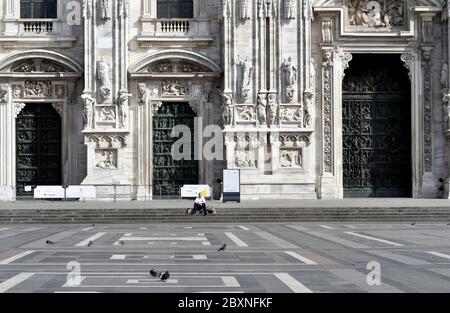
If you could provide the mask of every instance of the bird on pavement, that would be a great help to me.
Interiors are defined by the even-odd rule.
[[[221,252],[219,251],[224,251],[226,249],[227,245],[225,244],[223,244],[218,251]]]
[[[416,222],[412,222],[411,225],[414,226],[416,225]]]
[[[89,241],[87,246],[89,247],[93,245],[93,241]]]
[[[125,242],[124,241],[120,241],[119,244],[121,245],[125,245]]]
[[[150,270],[150,275],[153,277],[161,277],[161,273],[153,269]]]
[[[95,227],[97,225],[93,224],[92,223],[91,227]]]
[[[53,241],[49,240],[48,241],[47,239],[46,244],[50,245],[55,244]]]
[[[165,281],[170,278],[170,275],[168,271],[167,271],[161,276],[161,280],[164,281]]]

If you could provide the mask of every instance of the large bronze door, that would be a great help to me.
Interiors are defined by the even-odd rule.
[[[407,72],[402,65],[398,55],[355,55],[346,74],[343,85],[343,170],[344,196],[349,197],[410,197],[412,188],[411,143],[411,123],[410,84]]]
[[[51,185],[61,185],[61,118],[50,104],[27,104],[18,116],[16,122],[16,163],[17,197],[32,196],[32,193],[25,192],[24,186]]]
[[[198,184],[198,162],[194,157],[194,120],[195,114],[187,103],[164,103],[155,115],[153,119],[153,198],[176,198],[180,196],[180,188],[186,184]],[[178,160],[173,158],[171,153],[173,144],[181,138],[179,137],[172,137],[172,128],[176,126],[187,126],[190,130],[191,137],[190,140],[191,150],[189,154],[190,158]]]

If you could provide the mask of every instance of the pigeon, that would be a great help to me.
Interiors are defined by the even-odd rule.
[[[119,244],[121,245],[125,245],[125,242],[124,241],[120,241]]]
[[[150,270],[150,275],[153,277],[161,277],[161,273],[153,269]]]
[[[87,246],[89,247],[93,245],[93,241],[89,241]]]
[[[416,222],[412,222],[411,225],[414,226],[416,225]]]
[[[51,245],[55,244],[53,241],[49,240],[48,241],[47,239],[46,244]]]
[[[223,244],[218,251],[221,252],[219,251],[224,251],[226,249],[227,245],[225,244]]]
[[[166,271],[161,277],[161,281],[165,281],[170,278],[170,275],[168,271]]]
[[[95,227],[95,224],[92,224],[91,227]]]
[[[448,224],[447,222],[447,226],[450,226],[450,221]]]

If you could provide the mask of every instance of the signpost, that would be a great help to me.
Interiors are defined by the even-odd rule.
[[[223,202],[232,201],[240,202],[240,170],[230,169],[225,169],[227,170],[223,170]]]

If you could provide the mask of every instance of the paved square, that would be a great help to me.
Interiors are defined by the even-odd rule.
[[[235,293],[296,292],[300,293],[337,292],[450,292],[450,227],[444,223],[419,223],[414,226],[407,223],[322,223],[212,224],[185,224],[69,225],[0,225],[0,292],[42,292],[46,293],[63,292],[218,292]],[[166,281],[151,277],[148,271],[153,268],[160,272],[169,271],[172,276]],[[379,263],[381,284],[377,284],[377,272],[373,272]],[[225,251],[217,252],[224,242],[228,246]],[[54,244],[45,244],[50,239]]]

